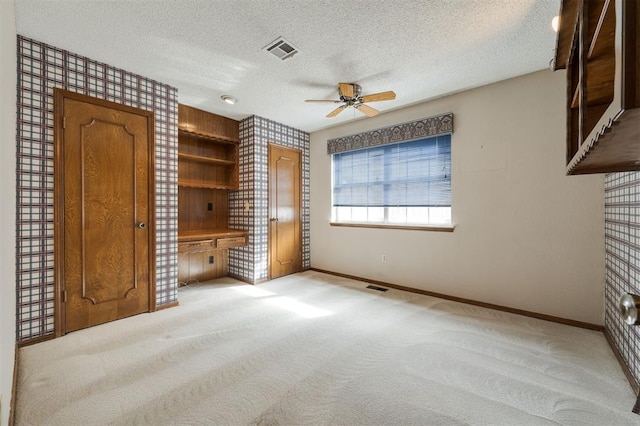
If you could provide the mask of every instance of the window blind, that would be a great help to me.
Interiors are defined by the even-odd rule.
[[[406,142],[396,143],[333,154],[333,207],[447,207],[451,205],[451,135],[448,134]]]

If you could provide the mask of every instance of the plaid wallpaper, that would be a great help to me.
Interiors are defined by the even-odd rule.
[[[625,293],[630,293],[640,295],[640,172],[610,173],[605,178],[605,251],[606,271],[605,298],[605,327],[633,375],[637,384],[640,383],[640,326],[632,326],[625,323],[619,314],[618,306],[621,295]]]
[[[302,151],[302,236],[303,254],[302,265],[303,271],[310,268],[310,203],[309,199],[310,173],[309,151],[310,147],[310,137],[307,133],[261,117],[252,116],[240,121],[240,190],[229,192],[229,227],[249,230],[249,242],[247,247],[229,249],[229,274],[247,281],[256,282],[267,280],[268,273],[268,143],[274,143]],[[243,208],[247,201],[251,207],[248,211]]]
[[[151,111],[155,113],[156,161],[156,276],[157,306],[177,301],[177,89],[34,40],[18,36],[17,139],[17,207],[16,217],[17,259],[16,283],[17,299],[17,340],[22,341],[54,333],[53,198],[53,88],[59,88]]]

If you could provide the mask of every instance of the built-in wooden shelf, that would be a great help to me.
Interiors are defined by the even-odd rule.
[[[640,23],[640,3],[636,0],[562,0],[560,14],[560,25],[556,46],[555,69],[567,69],[567,174],[581,174],[630,171],[640,170],[640,41],[638,31]]]
[[[206,132],[207,131],[197,130],[182,127],[178,126],[178,134],[188,135],[192,137],[210,140],[222,143],[237,144],[240,142],[239,139],[219,134]]]
[[[239,143],[239,126],[237,121],[182,104],[178,104],[178,131],[184,133],[188,133],[195,137],[201,137],[211,139],[215,139],[224,142]]]
[[[204,163],[211,164],[231,166],[236,166],[236,160],[229,160],[217,158],[213,158],[204,156],[188,154],[179,152],[177,158],[191,161]]]
[[[198,117],[200,122],[191,121],[188,125],[192,130],[179,130],[178,161],[178,186],[195,188],[239,190],[239,144],[235,137],[234,131],[227,134],[216,134],[195,128],[198,124],[204,127],[213,127],[205,120],[209,117],[213,121],[220,121],[225,124],[228,130],[228,119],[200,111],[193,108],[183,106],[180,111],[190,111],[192,116]]]
[[[237,189],[233,185],[229,185],[221,183],[206,182],[198,181],[190,181],[178,180],[178,187],[194,188],[213,189],[228,190],[232,190]]]

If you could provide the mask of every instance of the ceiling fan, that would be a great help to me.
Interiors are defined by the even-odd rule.
[[[396,95],[393,91],[389,91],[361,96],[361,86],[354,83],[339,83],[338,88],[339,100],[305,100],[305,102],[314,103],[344,103],[325,116],[329,118],[337,116],[341,112],[348,107],[353,107],[370,117],[376,116],[380,112],[364,103],[391,100],[395,99]]]

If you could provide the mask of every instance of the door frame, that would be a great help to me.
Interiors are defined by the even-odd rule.
[[[54,289],[54,337],[59,337],[66,334],[66,322],[65,302],[63,298],[65,288],[64,283],[65,270],[64,265],[65,235],[64,231],[65,227],[64,148],[64,99],[70,99],[112,109],[117,109],[128,113],[142,116],[147,119],[147,136],[148,164],[147,168],[149,217],[148,224],[148,248],[149,282],[148,300],[149,312],[156,312],[156,282],[155,271],[156,267],[155,196],[155,128],[153,112],[104,100],[58,88],[54,88]]]
[[[303,201],[302,197],[303,193],[302,182],[302,165],[303,153],[301,149],[291,147],[272,142],[267,142],[267,206],[268,204],[267,213],[267,279],[272,280],[271,271],[271,237],[270,218],[272,217],[271,198],[271,171],[270,167],[271,161],[271,147],[280,148],[298,152],[300,156],[300,162],[298,166],[299,178],[300,184],[298,197],[299,201],[298,212],[298,218],[300,222],[299,237],[300,246],[299,249],[299,262],[297,272],[302,272],[302,266],[303,244],[302,236],[303,234]]]

